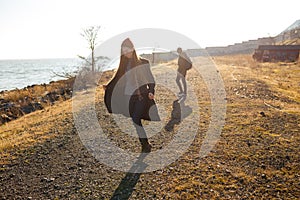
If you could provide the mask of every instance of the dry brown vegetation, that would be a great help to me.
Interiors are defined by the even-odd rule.
[[[0,127],[0,150],[1,154],[0,179],[0,197],[4,199],[121,199],[298,199],[300,195],[300,159],[299,155],[300,133],[300,63],[258,63],[253,61],[250,55],[233,55],[213,58],[224,81],[226,91],[227,107],[226,123],[219,141],[207,157],[199,159],[199,151],[209,125],[211,113],[210,97],[204,81],[193,68],[188,74],[188,81],[195,86],[198,98],[200,117],[199,128],[195,139],[187,152],[180,157],[177,161],[166,167],[151,173],[135,174],[120,172],[98,162],[86,149],[81,143],[73,123],[71,99],[43,110],[35,112],[1,126]],[[98,118],[103,129],[115,144],[130,151],[139,152],[140,146],[137,139],[122,133],[111,116],[106,110],[103,103],[103,88],[98,87],[95,101]],[[153,151],[163,148],[173,137],[180,126],[184,126],[184,121],[173,124],[174,129],[161,131],[158,135],[151,137],[150,141],[154,147]],[[157,87],[156,102],[165,105],[166,111],[170,114],[166,121],[170,120],[173,102],[177,98],[162,87]],[[175,69],[176,65],[172,62],[168,64],[161,64],[160,72],[164,73],[164,68]],[[102,83],[107,82],[111,75],[103,76]]]
[[[25,89],[17,89],[9,91],[5,91],[1,92],[1,96],[0,97],[12,102],[17,102],[22,101],[26,98],[36,99],[41,97],[45,95],[45,93],[62,89],[63,88],[71,88],[73,84],[74,80],[74,78],[70,78],[70,79],[52,82],[48,84],[36,85],[29,86],[24,88]]]
[[[290,40],[285,40],[281,42],[280,42],[277,44],[284,45],[299,45],[300,43],[300,39],[299,38],[295,38]]]
[[[9,91],[2,91],[0,94],[0,125],[5,124],[5,123],[16,119],[29,113],[46,108],[52,105],[56,102],[64,101],[71,98],[72,94],[72,86],[74,81],[74,77],[69,79],[52,82],[48,84],[36,85],[29,86],[22,89],[17,89]]]

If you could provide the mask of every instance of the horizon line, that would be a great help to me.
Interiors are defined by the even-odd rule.
[[[0,61],[4,61],[17,60],[39,60],[54,59],[78,59],[76,58],[81,59],[77,57],[43,57],[41,58],[0,58]]]

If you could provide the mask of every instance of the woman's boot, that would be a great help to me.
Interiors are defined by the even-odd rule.
[[[151,147],[152,149],[151,143],[150,145],[147,138],[140,138],[140,140],[142,147],[142,151],[143,153],[147,153],[151,152]]]

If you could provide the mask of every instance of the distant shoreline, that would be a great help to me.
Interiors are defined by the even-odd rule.
[[[56,82],[65,81],[69,79],[71,78],[69,78],[65,77],[67,78],[63,78],[53,81],[55,80],[51,81],[50,81],[42,83],[37,83],[25,86],[21,88],[16,88],[18,87],[11,89],[9,89],[1,90],[0,93],[1,94],[8,92],[12,92],[17,91],[24,90],[28,88],[31,88],[37,86],[49,85]]]
[[[67,59],[76,59],[80,60],[76,57],[71,58],[73,57],[67,57],[65,58],[0,58],[0,61],[13,61],[18,60],[16,61],[25,60],[52,60]]]

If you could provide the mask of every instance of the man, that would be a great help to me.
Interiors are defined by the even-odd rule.
[[[187,91],[186,76],[187,70],[188,70],[192,67],[192,63],[190,59],[185,52],[182,51],[182,48],[178,47],[177,52],[179,54],[178,61],[178,66],[177,73],[176,82],[178,86],[180,91],[178,95],[179,98],[184,97],[186,97]]]

